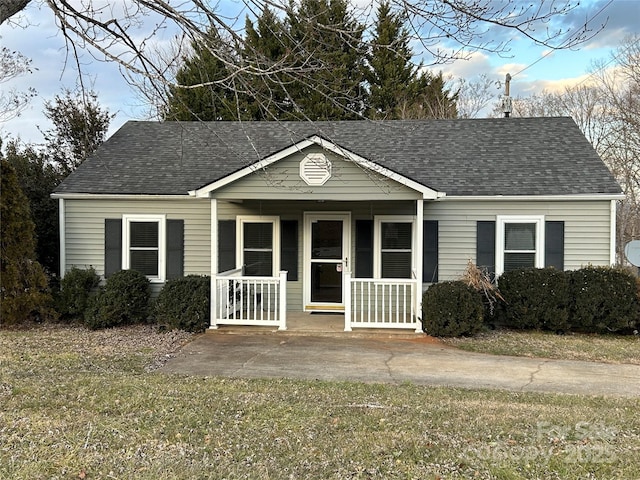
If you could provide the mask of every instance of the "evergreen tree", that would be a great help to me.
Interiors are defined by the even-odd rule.
[[[20,188],[15,170],[5,159],[0,159],[0,166],[0,232],[0,319],[3,324],[14,324],[33,319],[44,319],[54,314],[51,308],[52,300],[47,287],[47,279],[42,267],[35,259],[34,225],[30,213],[28,201]]]
[[[458,96],[458,92],[452,92],[446,87],[446,83],[441,72],[435,75],[423,70],[410,84],[409,88],[404,92],[400,92],[398,107],[398,119],[407,119],[444,118],[457,118],[457,109],[456,104]]]
[[[282,21],[266,6],[255,24],[247,17],[245,29],[246,35],[242,58],[245,64],[252,67],[249,74],[244,77],[248,90],[252,92],[251,96],[246,98],[246,108],[248,116],[253,120],[275,120],[291,117],[292,103],[286,90],[286,85],[290,78],[291,73],[288,68],[289,39],[288,34]],[[268,75],[260,74],[263,72],[274,72]]]
[[[298,73],[287,89],[290,97],[295,106],[295,117],[313,120],[342,120],[359,118],[364,111],[366,100],[363,77],[365,53],[362,38],[364,28],[348,10],[347,0],[302,0],[298,6],[291,0],[286,21],[289,31],[292,51],[296,58]]]
[[[454,118],[456,114],[455,102],[458,95],[447,90],[441,73],[433,75],[423,69],[422,63],[417,66],[412,63],[413,52],[411,51],[409,31],[405,28],[406,17],[401,13],[393,13],[389,2],[385,1],[378,6],[375,30],[367,58],[368,62],[366,77],[370,91],[368,114],[369,118],[378,119],[441,118]]]
[[[59,273],[59,222],[57,201],[51,198],[51,194],[63,179],[64,175],[58,171],[48,162],[44,153],[38,152],[31,146],[21,148],[17,141],[10,141],[5,150],[5,159],[15,170],[19,184],[29,203],[32,218],[35,223],[36,257],[39,263],[50,273]]]
[[[224,48],[228,48],[215,30],[210,30],[208,35],[199,41],[192,42],[192,55],[183,59],[184,63],[176,75],[176,86],[171,86],[164,119],[171,121],[193,121],[197,120],[206,121],[233,120],[239,119],[236,91],[225,63],[221,58],[213,53]]]
[[[411,63],[412,53],[409,46],[409,34],[404,25],[404,17],[399,13],[392,13],[389,2],[383,2],[378,6],[375,31],[370,51],[367,56],[368,64],[366,75],[370,91],[368,116],[372,118],[393,119],[398,118],[398,110],[402,92],[415,87],[416,67]],[[408,96],[413,96],[418,92],[407,92]]]

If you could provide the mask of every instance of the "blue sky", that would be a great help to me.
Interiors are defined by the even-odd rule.
[[[596,30],[606,21],[604,29],[577,49],[557,51],[549,54],[547,47],[533,45],[531,41],[515,36],[510,32],[490,32],[494,39],[510,38],[510,50],[505,56],[480,52],[474,54],[467,60],[458,61],[451,65],[437,66],[448,76],[472,80],[479,74],[485,74],[497,81],[503,80],[506,73],[512,74],[511,96],[525,96],[545,90],[561,90],[565,86],[584,81],[595,61],[608,60],[627,35],[640,33],[640,0],[583,0],[569,15],[556,18],[556,26],[571,29],[593,17],[592,28]],[[44,3],[33,1],[18,20],[19,26],[4,24],[0,27],[0,43],[32,59],[33,73],[22,77],[11,83],[2,84],[2,89],[35,87],[38,94],[20,117],[0,125],[0,136],[20,137],[23,141],[36,144],[43,141],[37,127],[47,130],[50,126],[42,114],[44,101],[51,100],[65,87],[73,88],[77,82],[77,71],[71,56],[67,55],[64,41],[54,22],[53,16]],[[129,119],[145,119],[146,109],[122,77],[116,65],[95,60],[85,52],[81,58],[84,81],[98,93],[100,104],[116,114],[111,127],[111,133]],[[237,8],[239,0],[220,0],[221,8]],[[503,90],[496,84],[496,99]]]

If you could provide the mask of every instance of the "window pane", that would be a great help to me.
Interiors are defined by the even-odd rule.
[[[272,249],[273,223],[243,223],[244,233],[244,249]]]
[[[411,252],[382,252],[381,262],[382,266],[382,278],[411,278]]]
[[[246,276],[272,276],[273,272],[272,259],[272,251],[250,251],[244,250],[245,273]]]
[[[147,276],[158,276],[158,250],[132,250],[130,253],[130,267],[132,270],[136,270]]]
[[[535,237],[536,233],[536,223],[505,223],[505,250],[536,250],[536,245]]]
[[[336,221],[318,220],[312,224],[312,259],[342,259],[342,237],[343,225],[342,221]]]
[[[382,235],[382,249],[411,249],[412,241],[411,223],[381,223]]]
[[[155,222],[130,222],[130,247],[158,247],[158,239],[159,223],[154,221]]]
[[[508,271],[520,268],[524,268],[535,267],[535,253],[504,253],[504,271]]]

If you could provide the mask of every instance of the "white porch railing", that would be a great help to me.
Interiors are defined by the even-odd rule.
[[[283,272],[277,277],[242,276],[242,269],[236,269],[214,276],[215,299],[212,303],[212,310],[211,329],[223,324],[232,325],[276,326],[280,330],[286,330],[286,282],[287,272]]]
[[[352,278],[348,272],[344,281],[347,286],[345,293],[345,331],[351,331],[353,327],[374,328],[413,328],[417,332],[422,332],[422,327],[418,312],[420,305],[420,289],[418,280],[386,279],[374,279]]]

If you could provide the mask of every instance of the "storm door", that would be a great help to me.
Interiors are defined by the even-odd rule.
[[[350,246],[349,239],[350,217],[348,213],[332,213],[316,214],[310,213],[305,215],[305,310],[327,311],[344,310],[344,273],[348,267]]]

